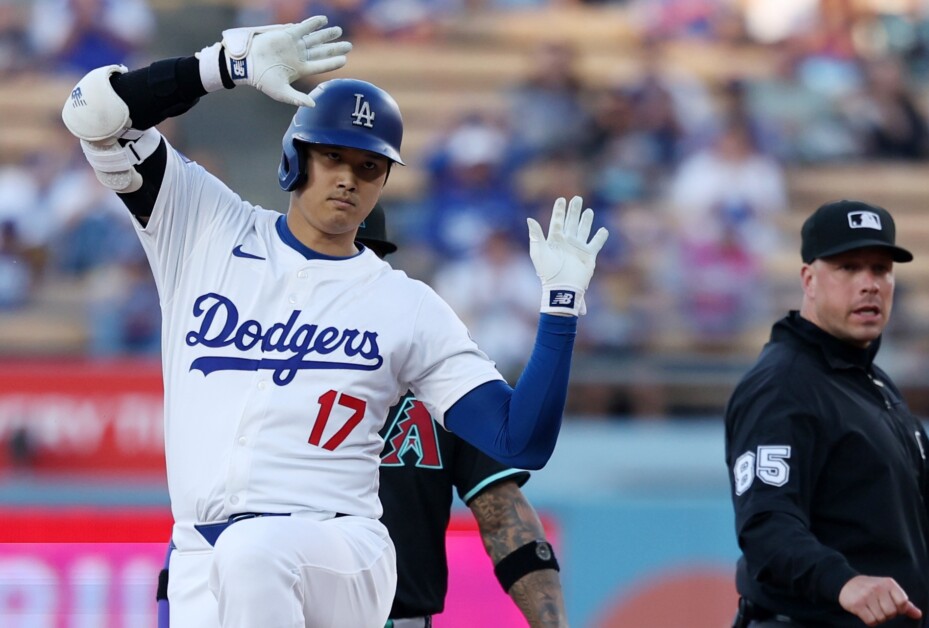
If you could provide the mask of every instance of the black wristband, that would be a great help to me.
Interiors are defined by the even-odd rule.
[[[235,84],[230,75],[226,61],[227,61],[224,49],[220,47],[219,56],[219,68],[221,80],[225,89],[231,89],[235,87]]]
[[[506,593],[523,576],[534,571],[549,569],[559,572],[560,568],[551,545],[543,540],[534,540],[513,551],[498,562],[494,568],[495,575]]]

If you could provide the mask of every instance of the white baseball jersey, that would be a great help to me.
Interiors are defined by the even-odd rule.
[[[173,515],[178,523],[221,521],[234,513],[317,511],[379,518],[378,467],[382,443],[378,433],[391,407],[409,387],[439,420],[453,403],[478,385],[501,378],[493,363],[479,350],[454,312],[426,285],[392,268],[369,251],[345,260],[306,259],[279,213],[247,204],[212,175],[169,148],[164,180],[147,227],[136,226],[157,282],[163,314],[163,354],[166,456]]]

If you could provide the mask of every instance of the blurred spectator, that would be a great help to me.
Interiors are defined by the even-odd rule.
[[[584,136],[583,153],[592,166],[593,185],[600,199],[611,204],[638,201],[654,197],[668,171],[677,164],[687,133],[680,119],[675,95],[654,60],[654,55],[645,55],[650,59],[644,62],[643,76],[630,86],[617,86],[600,90],[589,101],[591,105],[589,126]],[[693,109],[699,99],[689,99],[689,103]]]
[[[510,383],[514,384],[528,357],[526,347],[531,346],[536,334],[539,304],[539,281],[526,250],[525,237],[518,238],[508,231],[490,228],[478,249],[469,257],[440,267],[431,284],[456,312],[468,328],[472,336],[494,362]]]
[[[0,223],[5,224],[6,236],[5,248],[7,256],[14,255],[20,265],[14,274],[18,277],[22,271],[26,271],[29,283],[33,288],[37,286],[43,273],[47,252],[48,239],[52,226],[45,202],[46,189],[44,176],[49,172],[54,173],[54,165],[44,158],[46,153],[38,153],[27,158],[23,165],[11,165],[0,167]]]
[[[315,15],[326,15],[331,25],[337,25],[341,27],[346,38],[355,36],[363,21],[363,15],[369,0],[248,0],[239,7],[236,20],[238,26],[255,26],[277,24],[297,23]]]
[[[0,221],[0,309],[12,309],[22,306],[28,301],[32,287],[32,277],[26,250],[19,236],[16,224],[9,220]]]
[[[750,130],[742,118],[728,120],[713,145],[687,158],[674,175],[670,189],[671,208],[682,240],[696,245],[737,246],[757,255],[771,252],[780,246],[780,230],[775,220],[787,207],[786,183],[780,165],[773,159],[758,152],[753,142]]]
[[[430,39],[437,34],[442,20],[456,15],[462,10],[465,0],[367,0],[367,5],[362,13],[366,31],[384,37],[396,39],[417,40]]]
[[[483,245],[492,230],[513,231],[526,229],[515,187],[514,174],[520,163],[520,159],[505,128],[494,120],[476,114],[467,116],[442,140],[427,159],[429,177],[426,216],[428,238],[440,256],[454,258],[468,257]]]
[[[110,356],[126,354],[149,355],[157,354],[160,349],[161,318],[157,288],[143,251],[139,248],[124,251],[122,258],[98,267],[90,274],[87,286],[87,316],[89,336],[89,352],[97,356]]]
[[[122,258],[129,249],[135,249],[140,246],[134,234],[130,216],[114,193],[98,183],[92,170],[84,164],[79,164],[72,170],[64,172],[51,185],[48,202],[55,220],[55,229],[51,244],[51,263],[56,271],[65,275],[81,277],[94,269]]]
[[[779,0],[775,3],[768,0],[741,0],[745,17],[746,30],[749,37],[754,41],[765,44],[772,44],[781,42],[809,29],[817,20],[819,0]]]
[[[16,71],[30,68],[26,30],[26,9],[27,3],[23,0],[3,0],[0,4],[0,76]]]
[[[41,192],[38,182],[29,168],[21,165],[6,165],[0,167],[0,222],[9,223],[13,225],[22,238],[22,229],[28,225],[31,221],[35,221]]]
[[[780,159],[785,159],[791,156],[791,150],[784,132],[775,119],[764,110],[759,110],[751,98],[751,81],[744,79],[732,79],[723,84],[721,92],[721,107],[722,121],[739,118],[743,120],[751,137],[752,142],[760,153]]]
[[[597,196],[611,203],[629,203],[643,198],[650,193],[654,171],[660,164],[659,149],[651,143],[645,131],[638,128],[635,123],[633,99],[625,88],[617,87],[595,91],[590,100],[590,125],[581,139],[582,155],[590,167],[592,187],[596,190]]]
[[[703,39],[715,41],[732,41],[744,39],[744,29],[740,15],[733,3],[716,0],[638,0],[634,5],[644,26],[645,32],[648,37],[664,40],[675,38]]]
[[[773,75],[729,83],[732,87],[725,95],[726,110],[737,116],[739,110],[749,123],[756,142],[762,152],[795,163],[813,163],[841,161],[856,158],[860,152],[859,142],[846,117],[842,115],[832,93],[798,80],[794,72],[795,55],[794,43],[785,42],[770,49],[776,61]]]
[[[807,28],[785,42],[795,78],[808,88],[836,98],[847,95],[860,87],[863,79],[858,61],[859,57],[855,37],[855,25],[861,14],[857,4],[851,0],[820,0],[816,18]]]
[[[455,15],[462,10],[466,0],[249,0],[240,8],[236,21],[243,26],[250,26],[299,22],[313,15],[327,15],[330,24],[341,26],[345,37],[357,39],[368,37],[404,39],[429,39],[434,35],[442,19]]]
[[[861,136],[864,156],[874,158],[919,160],[929,156],[929,130],[927,126],[927,113],[920,105],[914,92],[907,84],[901,60],[891,57],[886,57],[865,62],[866,80],[864,89],[845,106],[851,124]]]
[[[699,76],[679,62],[669,57],[672,45],[655,38],[646,38],[641,45],[641,74],[626,86],[633,101],[635,126],[643,125],[660,143],[665,166],[673,165],[682,157],[690,152],[705,139],[705,133],[708,128],[718,127],[718,113],[714,95],[707,80]]]
[[[735,339],[768,304],[767,287],[762,283],[761,258],[781,247],[781,234],[777,219],[787,208],[786,189],[783,174],[777,162],[759,153],[753,144],[749,128],[741,118],[730,119],[712,147],[695,154],[683,162],[671,185],[671,208],[677,224],[679,251],[675,282],[680,300],[678,311],[682,317],[681,323],[692,332],[695,341],[710,343]]]
[[[763,318],[768,299],[760,258],[748,249],[732,229],[727,229],[720,241],[712,242],[683,241],[681,246],[679,298],[678,311],[682,316],[685,329],[689,330],[696,345],[707,347],[719,342],[727,343],[738,339],[740,333],[750,328],[754,321]]]
[[[29,28],[32,47],[52,70],[80,75],[98,67],[113,64],[122,64],[132,67],[140,63],[135,57],[143,52],[153,37],[155,29],[155,16],[146,0],[34,0]]]
[[[532,155],[542,157],[555,153],[561,153],[578,149],[578,141],[587,125],[587,113],[582,103],[585,90],[585,85],[577,69],[577,52],[570,44],[550,41],[536,46],[527,58],[530,65],[526,78],[507,93],[509,123],[521,145]]]

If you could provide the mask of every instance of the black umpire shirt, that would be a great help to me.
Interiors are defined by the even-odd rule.
[[[929,572],[926,451],[929,447],[923,426],[909,411],[893,382],[872,362],[879,348],[879,339],[866,349],[858,349],[824,332],[794,311],[774,325],[769,343],[733,393],[726,412],[726,459],[730,474],[737,536],[742,553],[737,565],[736,582],[739,594],[771,612],[786,615],[805,626],[862,627],[866,624],[842,609],[837,600],[842,586],[855,575],[892,576],[924,614],[922,622],[901,617],[883,624],[881,628],[929,626]]]
[[[445,547],[446,530],[449,522],[454,488],[466,505],[486,489],[502,481],[511,480],[522,486],[529,479],[530,473],[501,465],[434,422],[423,404],[408,394],[390,412],[382,432],[385,444],[381,457],[379,495],[384,509],[383,520],[396,547],[398,582],[390,618],[395,619],[438,614],[443,610],[448,586],[448,568]],[[493,568],[488,558],[488,571]]]

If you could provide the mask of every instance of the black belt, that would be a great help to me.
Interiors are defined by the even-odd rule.
[[[788,616],[776,613],[763,608],[744,598],[739,598],[738,610],[732,624],[732,628],[767,628],[786,627],[802,628],[801,624],[797,623]]]

